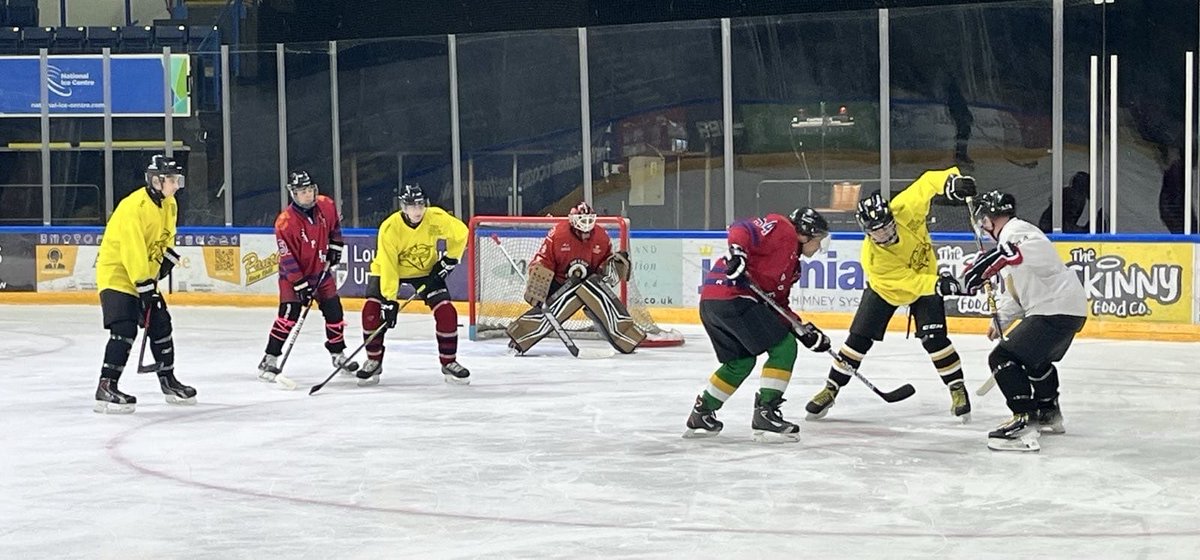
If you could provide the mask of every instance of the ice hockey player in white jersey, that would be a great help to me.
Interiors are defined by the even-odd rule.
[[[973,220],[997,242],[996,248],[980,253],[964,273],[964,286],[968,293],[976,293],[989,279],[998,275],[1005,285],[998,297],[999,322],[1004,331],[1017,319],[1023,319],[989,355],[989,364],[1013,417],[988,434],[988,447],[994,450],[1037,451],[1041,448],[1037,438],[1040,433],[1065,433],[1058,401],[1059,378],[1055,363],[1063,358],[1075,336],[1085,324],[1087,313],[1086,295],[1078,276],[1065,266],[1053,245],[1040,229],[1016,216],[1015,199],[1011,194],[992,191],[977,197]],[[993,340],[1002,336],[992,325],[987,336]]]

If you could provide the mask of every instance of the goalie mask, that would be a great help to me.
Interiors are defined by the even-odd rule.
[[[581,202],[570,210],[568,217],[571,227],[577,232],[584,235],[589,235],[596,225],[597,216],[592,206],[586,202]]]
[[[173,158],[163,155],[154,155],[145,172],[146,184],[153,191],[161,192],[166,196],[173,195],[176,191],[185,187],[185,177],[182,169]]]
[[[312,181],[308,173],[304,171],[298,171],[290,173],[289,182],[287,187],[293,203],[300,208],[306,210],[315,206],[317,197],[318,189],[317,185]]]
[[[893,245],[899,241],[896,221],[888,203],[878,192],[858,203],[856,218],[861,228],[874,243],[881,246]]]

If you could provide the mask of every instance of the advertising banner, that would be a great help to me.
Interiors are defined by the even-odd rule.
[[[180,255],[182,261],[174,268],[170,277],[172,283],[170,287],[172,292],[217,293],[237,293],[241,291],[240,248],[241,234],[203,236],[199,235],[177,235],[176,250]]]
[[[104,83],[102,69],[103,61],[101,55],[54,55],[48,57],[48,74],[46,78],[51,116],[99,117],[104,115]],[[163,58],[159,55],[112,55],[110,59],[112,114],[118,117],[151,117],[164,115]],[[4,95],[0,96],[0,117],[27,117],[40,115],[41,109],[41,74],[40,59],[36,56],[0,57],[0,76],[4,76]],[[189,90],[190,60],[187,54],[173,54],[171,58],[171,84],[174,116],[191,116],[191,105]]]
[[[1125,243],[1061,242],[1055,244],[1060,256],[1079,277],[1087,293],[1090,316],[1106,320],[1123,320],[1145,322],[1191,323],[1193,319],[1193,245],[1188,243]]]
[[[247,234],[241,236],[240,259],[243,293],[260,294],[278,294],[277,280],[278,276],[279,259],[275,236],[271,234]]]
[[[37,292],[63,292],[96,291],[95,267],[102,235],[91,230],[77,230],[64,229],[46,233],[37,234],[36,265]]]
[[[35,256],[37,239],[36,234],[0,234],[0,292],[30,292],[36,290],[36,260]]]

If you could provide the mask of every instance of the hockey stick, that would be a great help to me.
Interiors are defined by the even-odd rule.
[[[363,343],[349,355],[343,364],[338,366],[321,382],[315,385],[310,388],[309,395],[312,395],[319,391],[339,373],[344,369],[345,363],[349,363],[357,354],[365,348],[380,334],[387,328],[386,322],[370,333]],[[406,299],[397,311],[401,311],[416,298],[423,286]]]
[[[992,327],[998,334],[1002,341],[1006,338],[1000,322],[993,286],[990,280],[985,280],[984,285],[989,313],[991,317]],[[979,227],[975,220],[975,206],[973,197],[966,197],[966,203],[969,214],[969,219],[975,239],[978,251],[983,252],[984,248]],[[977,396],[986,395],[996,384],[995,376],[990,374],[985,381],[976,391]]]
[[[152,363],[148,364],[143,363],[150,335],[149,331],[153,308],[148,308],[145,313],[142,343],[140,348],[138,360],[138,374],[156,373],[162,368],[160,363],[156,358]],[[158,279],[154,280],[154,289],[156,293],[158,289]],[[159,294],[160,299],[162,294]]]
[[[553,312],[546,309],[544,303],[540,303],[534,308],[540,308],[543,316],[567,348],[573,357],[579,357],[579,349],[573,340],[567,333]],[[502,244],[497,234],[493,233],[491,238],[501,250],[513,268],[521,278],[523,282],[528,282],[527,278],[525,274],[516,263],[507,250]]]
[[[278,365],[274,382],[289,390],[293,390],[297,387],[297,383],[290,378],[283,375],[283,369],[298,338],[307,316],[311,308],[311,304],[316,298],[316,293],[314,290],[314,295],[306,302],[305,307],[289,335],[286,343],[286,348]],[[321,285],[332,270],[332,267],[327,266],[322,272],[315,285],[315,289],[319,290]]]
[[[898,402],[907,399],[915,394],[915,388],[910,384],[905,384],[891,391],[883,391],[878,388],[857,370],[858,369],[843,361],[839,355],[831,349],[826,352],[845,370],[849,371],[872,391],[888,403]],[[793,335],[798,338],[810,332],[806,326],[800,323],[794,315],[788,312],[777,302],[751,281],[747,279],[746,284],[757,296],[790,324]]]

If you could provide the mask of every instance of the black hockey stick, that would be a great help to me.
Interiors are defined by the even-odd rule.
[[[547,309],[544,303],[540,303],[533,308],[540,308],[544,318],[567,348],[573,357],[578,357],[580,352],[578,347],[563,327],[561,323],[555,315],[553,311]],[[525,274],[516,263],[507,250],[502,244],[497,234],[493,233],[490,237],[497,245],[506,257],[512,267],[524,282],[528,282],[527,278]]]
[[[990,280],[985,280],[984,285],[989,313],[991,318],[992,327],[998,334],[1002,341],[1006,338],[1000,320],[993,286]],[[969,215],[969,219],[979,253],[985,251],[979,226],[975,220],[975,210],[974,197],[966,197],[966,203]],[[996,384],[994,376],[990,374],[988,378],[976,391],[977,396],[982,396],[989,392]]]
[[[140,374],[155,373],[160,370],[160,363],[156,360],[149,364],[143,363],[150,335],[149,331],[152,308],[148,308],[145,315],[142,342],[139,353],[138,362],[138,368],[137,372]]]
[[[344,369],[346,363],[350,363],[354,357],[387,328],[386,322],[369,334],[362,344],[349,355],[343,364],[338,366],[321,382],[315,385],[310,388],[309,395],[312,395],[319,391],[339,373]],[[423,286],[406,299],[400,307],[397,312],[401,311],[416,298]]]
[[[905,384],[891,391],[883,391],[878,388],[856,369],[849,364],[844,362],[837,353],[830,349],[828,353],[840,366],[844,370],[849,371],[872,391],[888,403],[898,402],[907,399],[915,394],[915,388],[910,384]],[[790,313],[751,281],[747,278],[746,283],[749,289],[755,293],[758,297],[789,323],[792,332],[798,339],[811,332],[806,326],[800,323],[794,315]]]
[[[326,267],[318,278],[313,295],[305,304],[305,307],[289,335],[285,350],[277,367],[279,371],[277,375],[281,374],[301,331],[311,307],[312,302],[316,299],[316,295],[322,284],[334,267]]]

